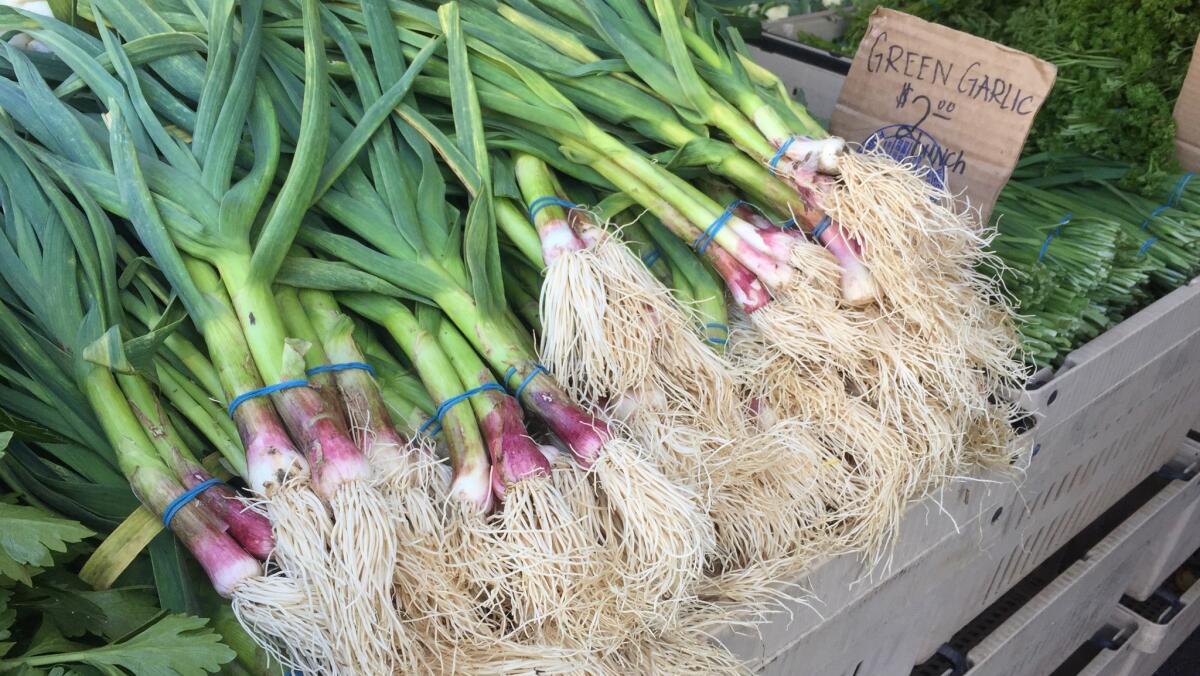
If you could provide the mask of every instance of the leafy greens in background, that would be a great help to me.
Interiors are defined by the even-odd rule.
[[[865,32],[870,12],[877,6],[887,6],[1025,51],[1055,64],[1059,68],[1057,84],[1036,119],[1025,152],[1074,152],[1131,163],[1132,167],[1122,186],[1148,196],[1155,195],[1164,177],[1176,170],[1173,111],[1200,29],[1200,0],[1141,0],[1137,2],[1116,2],[1109,0],[958,0],[889,2],[866,1],[858,4],[842,44],[852,55]]]

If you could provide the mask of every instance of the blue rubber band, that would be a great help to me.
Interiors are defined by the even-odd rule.
[[[1052,229],[1042,244],[1037,259],[1038,263],[1042,261],[1052,240],[1061,235],[1062,227],[1068,224],[1073,217],[1073,212],[1067,212],[1054,229]]]
[[[728,205],[723,213],[714,220],[712,224],[701,234],[693,244],[693,248],[700,254],[703,254],[715,237],[732,216],[735,209],[744,202],[736,199]]]
[[[797,223],[794,217],[792,217],[780,224],[779,223],[779,227],[785,229],[793,229],[797,227]]]
[[[1169,199],[1167,203],[1173,207],[1177,205],[1188,183],[1195,174],[1192,172],[1188,172],[1181,177],[1172,191]]]
[[[306,374],[310,376],[316,375],[320,373],[341,371],[346,370],[365,370],[373,376],[376,375],[375,369],[370,365],[364,362],[343,362],[345,363],[326,364],[311,368],[306,370]]]
[[[162,516],[162,521],[165,527],[169,528],[172,521],[176,514],[195,498],[206,490],[216,485],[224,483],[221,479],[211,478],[194,486],[183,493],[173,500],[165,509]]]
[[[309,385],[308,380],[298,379],[281,382],[273,385],[263,387],[240,394],[231,401],[227,409],[228,415],[232,417],[237,408],[243,403],[254,398],[267,395],[284,390],[299,387],[305,387]]]
[[[787,138],[781,145],[769,162],[770,168],[775,171],[778,163],[792,143],[797,139],[793,136]]]
[[[538,213],[543,209],[550,206],[560,206],[569,209],[579,208],[581,205],[576,204],[567,200],[554,196],[544,196],[538,198],[531,202],[528,208],[529,219],[533,221]]]
[[[661,257],[661,252],[656,248],[651,250],[641,258],[644,264],[648,268],[652,267],[655,263],[659,261]]]
[[[505,389],[500,385],[494,382],[480,385],[448,399],[439,404],[435,412],[418,430],[418,434],[424,434],[432,425],[436,424],[440,425],[441,421],[445,415],[454,406],[464,401],[477,394],[487,391],[496,391],[505,392]]]
[[[1164,204],[1153,210],[1140,226],[1140,229],[1147,230],[1150,223],[1155,218],[1163,211],[1171,206],[1168,204]]]
[[[831,225],[832,221],[831,217],[825,214],[814,228],[810,236],[815,240],[818,240],[825,230]]]
[[[541,364],[535,364],[531,371],[519,384],[513,391],[513,397],[519,400],[523,391],[533,379],[540,373],[549,373],[547,369]],[[506,384],[511,380],[512,376],[516,374],[516,367],[509,367],[504,378]]]
[[[711,322],[703,325],[706,335],[706,339],[708,342],[720,345],[724,345],[728,343],[728,327],[726,324],[717,322]],[[709,329],[714,329],[723,333],[725,337],[707,335]]]
[[[1038,263],[1042,261],[1052,240],[1061,232],[1057,229],[1052,230],[1045,239],[1040,248],[1037,259]]]
[[[1138,251],[1138,256],[1145,255],[1148,250],[1152,245],[1158,241],[1157,237],[1152,236],[1143,242]]]

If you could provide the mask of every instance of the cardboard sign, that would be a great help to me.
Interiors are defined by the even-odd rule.
[[[1176,141],[1177,159],[1186,170],[1200,173],[1200,39],[1198,39],[1187,74],[1174,110],[1174,116],[1177,126]]]
[[[831,120],[831,131],[848,141],[887,151],[891,156],[929,168],[927,179],[945,186],[986,218],[1017,161],[1034,118],[1056,79],[1056,66],[1022,52],[893,10],[878,8],[871,15],[869,28],[860,44]]]

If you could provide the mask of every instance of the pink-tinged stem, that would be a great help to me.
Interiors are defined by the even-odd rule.
[[[259,389],[263,384],[229,297],[214,268],[195,259],[187,258],[185,262],[192,277],[207,302],[209,313],[197,319],[197,326],[203,335],[210,357],[219,374],[227,404],[239,395]],[[247,482],[251,489],[267,497],[290,477],[307,474],[307,464],[286,431],[270,400],[260,397],[244,401],[232,413],[243,446],[246,450]]]
[[[843,301],[852,305],[870,303],[874,297],[874,288],[869,271],[862,262],[858,243],[845,237],[843,230],[835,221],[830,220],[823,224],[818,223],[807,229],[811,232],[820,228],[818,239],[837,260],[842,271],[841,288]],[[757,226],[760,238],[774,250],[781,252],[789,251],[799,235],[799,231],[785,229],[771,222],[753,209],[743,206],[735,212]]]
[[[101,367],[93,366],[80,375],[79,384],[112,446],[121,470],[138,500],[160,518],[184,493],[183,487],[167,466],[112,373]],[[210,514],[199,501],[191,500],[181,507],[167,525],[201,563],[218,591],[228,597],[241,579],[261,574],[261,568],[257,560],[244,551],[225,531],[225,526]]]
[[[246,451],[247,461],[247,483],[253,490],[267,496],[284,484],[289,477],[302,475],[307,472],[307,464],[288,435],[271,402],[266,397],[244,401],[235,411],[233,418]]]
[[[469,293],[462,289],[448,287],[434,299],[474,349],[494,371],[507,374],[505,385],[513,391],[520,390],[520,400],[526,409],[543,419],[558,438],[565,443],[582,466],[589,467],[597,461],[608,437],[607,427],[576,404],[547,372],[539,367],[534,356],[511,326],[500,319],[490,319],[480,313]]]
[[[747,205],[743,204],[736,209],[734,213],[740,218],[751,223],[760,230],[772,227],[774,224],[761,213]]]
[[[747,245],[756,251],[767,256],[775,262],[785,263],[791,259],[791,247],[794,241],[791,235],[777,226],[770,224],[765,227],[758,227],[750,222],[738,216],[736,209],[734,214],[728,221],[725,227],[737,234],[740,241],[738,250],[729,252],[737,254]]]
[[[769,291],[752,272],[740,264],[737,260],[722,249],[711,247],[705,253],[705,257],[721,277],[736,303],[747,314],[752,313],[766,305],[771,299]]]
[[[543,208],[536,219],[537,230],[542,244],[543,257],[547,265],[551,264],[561,256],[567,253],[584,249],[585,244],[572,230],[566,218],[562,217],[561,213],[563,209],[556,206]],[[544,212],[561,212],[556,214],[547,214],[543,217]]]
[[[858,248],[857,243],[847,239],[841,229],[836,223],[831,222],[820,235],[820,240],[826,248],[838,261],[842,270],[841,283],[842,301],[852,305],[860,305],[872,302],[875,296],[875,289],[871,274],[857,254]]]
[[[261,567],[257,560],[249,554],[226,532],[213,524],[215,520],[207,511],[207,505],[202,500],[193,500],[180,509],[170,521],[170,529],[196,559],[209,577],[218,593],[228,598],[241,580],[261,574]],[[138,499],[154,513],[161,516],[166,510],[184,491],[178,481],[165,472],[143,465],[128,475],[131,487]]]
[[[499,499],[503,500],[508,486],[531,477],[548,476],[551,469],[550,464],[529,434],[524,424],[520,407],[516,400],[505,394],[497,392],[488,392],[483,395],[489,400],[491,410],[483,416],[480,426],[486,440],[492,463],[492,477],[493,491]]]
[[[483,388],[469,399],[469,404],[478,421],[490,461],[490,479],[493,494],[503,501],[508,485],[535,476],[548,476],[550,465],[526,429],[519,404],[497,384],[491,372],[470,344],[451,321],[441,321],[438,327],[438,341],[464,386],[472,389]]]
[[[791,257],[791,249],[795,243],[798,236],[798,231],[786,229],[773,223],[753,210],[743,207],[757,216],[754,226],[758,237],[771,251],[773,256],[783,261],[788,261]]]
[[[758,397],[753,397],[749,399],[748,406],[751,415],[756,418],[762,414],[764,407],[764,403],[762,399]]]
[[[228,532],[244,550],[260,560],[266,560],[274,548],[274,538],[271,524],[266,517],[247,508],[238,498],[232,488],[223,484],[216,484],[201,492],[196,499],[201,502],[206,509],[228,526]],[[181,478],[185,488],[190,489],[212,478],[210,474],[201,467],[197,466],[186,472]]]
[[[688,206],[695,215],[695,221],[678,205],[670,201],[616,163],[600,155],[590,155],[589,162],[593,168],[610,180],[623,192],[652,213],[675,235],[689,244],[694,244],[721,215],[721,209],[714,211],[707,205],[697,203]],[[761,238],[755,246],[738,235],[743,229],[758,236],[755,227],[733,216],[722,227],[714,229],[710,244],[704,247],[704,253],[713,249],[722,248],[732,254],[745,267],[771,288],[784,288],[792,277],[792,271],[785,258],[778,259],[760,249],[769,247]],[[677,179],[668,173],[669,183]]]
[[[314,391],[305,387],[296,387],[272,394],[272,398],[287,425],[293,432],[309,463],[312,484],[316,492],[327,501],[331,500],[342,483],[352,481],[366,481],[371,473],[366,459],[351,440],[347,431],[326,409],[324,400]]]
[[[426,329],[406,305],[396,300],[373,294],[348,293],[338,296],[339,301],[351,309],[384,327],[405,353],[431,397],[441,405],[462,395],[467,389],[433,332]],[[441,411],[441,420],[425,422],[429,429],[436,422],[441,424],[443,437],[448,447],[453,476],[450,492],[452,497],[470,503],[482,512],[491,508],[493,502],[490,466],[484,441],[469,404],[461,401]],[[448,290],[456,289],[472,304],[469,294],[459,289],[448,273],[443,273],[442,286]]]
[[[352,432],[359,446],[365,448],[369,445],[377,449],[383,449],[389,452],[408,446],[396,429],[378,386],[372,376],[361,370],[338,371],[336,379],[344,400],[348,406],[362,407],[354,416],[363,419]],[[362,361],[361,357],[354,360],[335,358],[339,361]]]
[[[564,198],[547,166],[539,158],[523,153],[514,153],[513,171],[524,200],[531,210],[530,214],[538,233],[541,242],[544,262],[547,266],[566,253],[583,249],[585,245],[572,230],[568,221],[568,210],[558,204],[546,204],[548,200]]]
[[[323,373],[334,378],[342,400],[351,413],[354,425],[350,431],[359,448],[367,449],[368,445],[377,451],[396,452],[406,446],[396,429],[375,378],[367,370],[354,368]],[[301,308],[309,318],[327,360],[335,364],[366,363],[366,359],[353,336],[353,325],[342,312],[333,294],[326,291],[304,289],[297,292]]]
[[[238,583],[245,579],[262,574],[261,570],[256,560],[239,546],[230,536],[213,529],[205,529],[189,541],[185,541],[185,545],[204,569],[217,592],[227,598],[231,596]],[[181,529],[173,523],[173,531],[178,535]],[[176,520],[185,518],[177,515]]]
[[[833,178],[819,174],[811,169],[796,169],[791,177],[805,207],[804,212],[796,214],[796,221],[806,233],[811,233],[819,229],[817,238],[835,258],[842,270],[841,288],[843,301],[852,305],[869,304],[875,298],[875,286],[869,269],[862,263],[859,243],[845,236],[844,231],[839,223],[829,218],[819,207],[821,193],[832,188]]]
[[[593,247],[599,243],[606,234],[596,223],[589,212],[574,210],[568,216],[571,225],[579,234],[580,239],[586,247]]]
[[[210,481],[213,477],[200,463],[196,456],[179,435],[148,382],[139,376],[123,374],[116,377],[128,400],[129,408],[141,424],[143,430],[166,466],[187,489]],[[274,546],[271,525],[265,516],[246,510],[233,491],[225,484],[213,484],[196,497],[208,508],[207,512],[217,519],[214,525],[229,532],[245,549],[261,560],[266,560]]]
[[[521,392],[521,401],[529,410],[539,416],[559,439],[567,445],[579,465],[586,469],[598,461],[609,436],[607,425],[585,411],[573,401],[549,374],[541,371],[534,373],[539,367],[531,360],[516,365],[510,383],[528,382]]]

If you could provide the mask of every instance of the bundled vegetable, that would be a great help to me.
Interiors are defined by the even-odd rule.
[[[735,671],[737,662],[705,636],[719,624],[761,611],[782,594],[776,586],[820,557],[845,552],[885,557],[905,504],[978,465],[1008,461],[1011,411],[999,395],[1022,378],[1016,340],[986,249],[991,234],[957,211],[950,196],[884,156],[854,153],[824,132],[703,4],[613,0],[426,3],[368,0],[352,4],[95,0],[88,11],[100,39],[52,18],[2,11],[0,32],[38,39],[52,54],[34,61],[10,48],[5,59],[14,76],[0,80],[2,168],[30,195],[1,202],[13,252],[32,246],[23,224],[59,214],[38,241],[54,273],[12,275],[3,301],[64,347],[72,369],[17,326],[11,354],[26,387],[73,400],[102,423],[135,491],[203,562],[251,635],[288,668],[323,673],[433,673]],[[245,482],[247,497],[217,486],[197,459],[211,446]],[[38,299],[82,279],[68,318]]]
[[[1077,155],[1036,154],[1022,160],[1014,180],[1002,192],[993,215],[1000,234],[991,245],[1004,264],[1001,271],[1005,287],[1021,315],[1020,327],[1027,360],[1037,366],[1056,366],[1067,353],[1116,324],[1150,300],[1187,282],[1200,272],[1197,246],[1200,241],[1200,213],[1191,188],[1191,173],[1164,180],[1159,198],[1149,199],[1121,190],[1117,184],[1130,172],[1130,165]]]

